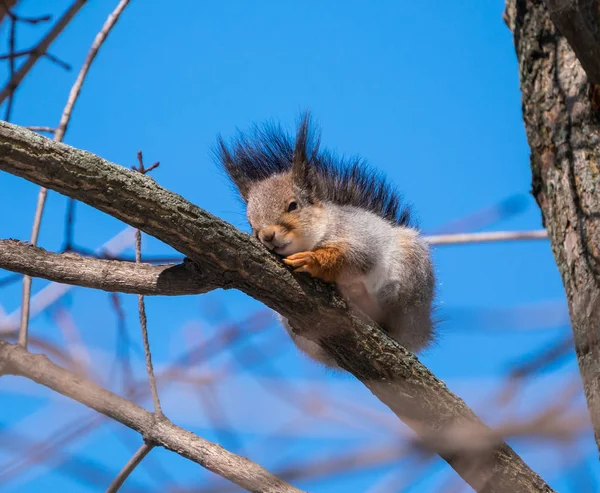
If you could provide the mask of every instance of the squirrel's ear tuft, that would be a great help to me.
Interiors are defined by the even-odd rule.
[[[306,111],[302,117],[297,131],[292,160],[292,178],[294,186],[300,198],[312,203],[320,198],[319,181],[317,171],[315,158],[317,154],[319,145],[319,138],[313,134],[311,127],[310,114]]]
[[[243,167],[239,166],[221,136],[219,135],[217,139],[217,148],[213,151],[216,155],[218,161],[238,190],[243,201],[247,203],[249,190],[252,183],[252,181],[244,171]]]

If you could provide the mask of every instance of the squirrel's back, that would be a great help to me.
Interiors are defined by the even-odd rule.
[[[343,157],[330,150],[319,148],[320,137],[313,127],[308,115],[304,115],[297,133],[305,135],[306,153],[319,178],[320,190],[324,199],[340,206],[346,205],[370,211],[395,225],[414,226],[410,208],[405,204],[399,191],[363,159],[358,157]],[[268,123],[261,125],[255,125],[249,134],[239,133],[228,146],[220,136],[215,154],[220,165],[227,173],[242,194],[248,189],[250,184],[261,181],[272,176],[288,172],[292,169],[293,156],[296,142],[293,137],[284,131],[280,125]]]

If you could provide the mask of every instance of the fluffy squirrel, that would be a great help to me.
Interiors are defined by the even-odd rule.
[[[256,237],[296,272],[302,272],[336,285],[341,295],[354,310],[373,320],[394,339],[413,352],[428,346],[433,337],[432,308],[435,281],[428,245],[413,226],[408,208],[403,206],[399,195],[389,183],[359,158],[345,159],[319,147],[319,138],[313,130],[309,115],[305,113],[300,122],[294,140],[276,125],[256,126],[250,134],[240,134],[227,145],[220,136],[216,154],[220,164],[234,183],[246,205],[247,218]],[[337,366],[331,357],[317,344],[294,333],[284,318],[283,324],[297,346],[312,358],[330,367]]]

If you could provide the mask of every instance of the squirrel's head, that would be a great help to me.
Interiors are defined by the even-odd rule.
[[[253,184],[249,189],[247,205],[247,216],[255,236],[268,248],[283,256],[299,252],[313,249],[322,234],[319,230],[320,218],[323,212],[317,189],[317,184],[313,185],[304,178],[299,182],[298,170],[293,168],[290,172],[275,175]],[[302,167],[310,167],[307,162]]]
[[[262,141],[263,148],[259,152],[246,141],[240,141],[232,154],[221,141],[220,159],[247,206],[247,216],[254,235],[268,248],[283,256],[312,249],[323,235],[320,217],[323,213],[321,192],[315,158],[318,145],[311,142],[308,114],[304,116],[298,129],[292,153],[285,146],[285,142],[275,141]],[[271,169],[260,159],[266,155],[284,162],[278,162],[279,169]]]

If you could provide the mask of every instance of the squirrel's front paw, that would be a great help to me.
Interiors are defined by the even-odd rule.
[[[319,262],[314,252],[306,251],[293,254],[282,260],[286,263],[286,264],[294,268],[294,272],[305,272],[314,277],[323,278],[323,273]]]

